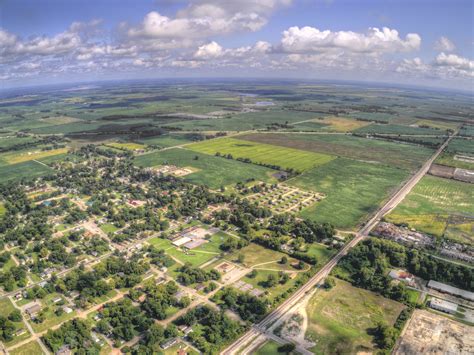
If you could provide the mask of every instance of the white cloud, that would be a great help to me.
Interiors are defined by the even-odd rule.
[[[415,33],[410,33],[406,35],[405,39],[401,39],[397,30],[385,27],[381,30],[377,28],[369,28],[366,33],[360,33],[349,31],[332,31],[328,30],[322,31],[316,28],[307,26],[302,28],[295,26],[283,32],[283,36],[281,42],[281,47],[283,51],[291,53],[314,53],[327,51],[332,49],[358,53],[373,53],[378,54],[394,52],[404,52],[419,49],[421,42],[421,37]]]
[[[222,56],[224,52],[222,47],[217,43],[214,41],[207,44],[200,46],[196,52],[195,51],[194,57],[200,59],[207,59],[216,58]]]
[[[435,60],[435,64],[439,66],[450,67],[461,70],[472,71],[474,70],[474,61],[463,57],[461,57],[455,54],[446,54],[443,52],[437,56]]]
[[[456,47],[452,41],[448,38],[444,36],[441,36],[435,43],[435,44],[434,48],[439,51],[450,52],[454,51],[456,48]]]

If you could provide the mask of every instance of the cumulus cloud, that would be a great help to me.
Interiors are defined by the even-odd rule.
[[[435,43],[435,44],[434,48],[439,51],[447,52],[451,52],[455,50],[457,48],[456,47],[452,41],[448,38],[444,36],[441,36]]]
[[[195,51],[194,57],[200,59],[205,59],[216,58],[222,56],[224,52],[223,49],[219,44],[214,41],[210,42],[210,43],[200,46],[196,52]]]
[[[323,52],[332,49],[342,50],[350,52],[361,53],[380,53],[403,52],[415,50],[419,49],[421,42],[421,37],[415,33],[410,33],[406,35],[405,39],[401,39],[397,30],[384,27],[381,30],[377,28],[369,28],[366,33],[359,33],[351,31],[334,31],[326,30],[322,31],[316,28],[307,26],[303,27],[294,26],[283,32],[283,36],[281,42],[281,47],[283,51],[291,53],[312,53]]]
[[[421,58],[405,59],[400,63],[396,69],[397,73],[411,74],[411,75],[445,79],[455,78],[460,79],[469,79],[474,77],[474,61],[454,54],[446,54],[442,52],[430,63],[424,62]]]
[[[450,67],[461,70],[472,71],[474,70],[474,61],[463,57],[461,57],[455,54],[446,54],[443,52],[437,56],[435,60],[435,64],[439,66]]]

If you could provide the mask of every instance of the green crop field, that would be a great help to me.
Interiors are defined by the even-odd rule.
[[[203,153],[213,155],[218,152],[224,155],[230,154],[235,158],[249,158],[253,162],[280,166],[282,169],[291,168],[297,171],[302,171],[327,163],[335,158],[329,155],[305,151],[266,144],[263,144],[231,138],[218,139],[205,141],[189,145],[187,148]]]
[[[245,180],[253,178],[260,181],[275,181],[271,176],[274,172],[274,170],[259,166],[243,163],[238,161],[225,159],[178,148],[141,155],[135,158],[135,163],[140,166],[147,167],[151,167],[166,164],[170,164],[182,167],[192,167],[199,170],[182,178],[193,183],[205,185],[215,189],[239,182],[245,182]]]
[[[16,180],[23,178],[31,178],[48,175],[54,173],[53,169],[34,161],[29,161],[11,165],[0,166],[0,183],[5,181]]]
[[[368,331],[380,322],[392,325],[404,307],[404,305],[378,295],[369,291],[357,288],[342,280],[336,280],[336,284],[332,289],[318,291],[311,299],[307,307],[308,321],[308,327],[306,333],[306,337],[317,344],[310,350],[316,354],[352,354],[361,352],[370,353],[375,352],[373,338]]]
[[[162,147],[170,147],[188,143],[192,142],[192,141],[189,136],[188,138],[186,135],[170,134],[171,135],[166,135],[154,137],[144,138],[139,140],[139,142],[148,145],[156,145]]]
[[[457,168],[470,170],[474,170],[474,162],[470,162],[462,160],[458,157],[455,159],[456,154],[454,153],[442,153],[435,161],[436,165],[437,164],[454,167]],[[463,152],[458,154],[463,155]]]
[[[271,133],[267,134],[251,134],[239,136],[239,139],[262,143],[270,144],[314,152],[330,154],[369,162],[374,161],[389,165],[411,170],[418,168],[434,151],[431,149],[417,146],[415,149],[413,145],[405,143],[397,143],[380,140],[343,135],[300,134],[296,133]]]
[[[447,151],[454,152],[458,152],[474,154],[474,139],[459,138],[455,137],[457,138],[452,139],[447,148]]]
[[[467,243],[474,244],[474,206],[471,201],[474,201],[474,190],[471,184],[432,176],[425,176],[413,189],[397,208],[386,217],[388,221],[395,223],[406,223],[411,227],[439,237],[443,236],[446,229],[452,224],[468,225],[457,228],[458,232],[456,234],[451,225],[451,232],[449,237]]]
[[[343,158],[339,158],[324,165],[310,170],[286,183],[305,189],[323,193],[327,196],[321,201],[301,211],[301,216],[319,222],[329,222],[339,228],[353,228],[362,221],[370,212],[374,211],[389,194],[391,190],[398,186],[409,175],[406,171],[377,164],[367,163]]]

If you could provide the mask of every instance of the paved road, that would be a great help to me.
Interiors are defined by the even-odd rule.
[[[356,236],[343,247],[333,258],[304,285],[278,307],[264,318],[259,324],[254,325],[251,329],[221,353],[227,355],[236,354],[244,348],[251,346],[253,341],[260,335],[265,333],[274,323],[282,318],[291,309],[299,302],[303,299],[305,295],[309,292],[326,277],[348,251],[368,235],[370,231],[381,219],[385,215],[397,206],[420,180],[428,171],[432,163],[444,149],[450,141],[457,133],[457,131],[448,138],[445,142],[433,155],[391,198],[387,201],[359,231]]]

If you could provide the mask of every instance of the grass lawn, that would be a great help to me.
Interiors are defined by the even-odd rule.
[[[178,342],[178,343],[171,347],[167,349],[162,351],[161,354],[166,355],[174,355],[178,354],[180,349],[184,350],[186,354],[191,355],[198,355],[199,353],[190,347],[186,344],[181,342]]]
[[[223,155],[231,154],[234,158],[248,158],[253,162],[280,166],[282,169],[291,168],[298,171],[302,171],[327,163],[335,158],[329,155],[305,151],[267,144],[256,143],[232,138],[223,138],[221,139],[215,139],[192,144],[187,147],[192,150],[212,155],[218,152]]]
[[[417,146],[416,150],[412,144],[397,143],[374,139],[343,135],[333,135],[286,133],[270,133],[260,134],[256,133],[239,136],[239,139],[262,143],[270,144],[313,152],[322,153],[364,161],[371,162],[378,162],[385,165],[399,167],[404,169],[413,170],[417,168],[433,153],[432,149]]]
[[[3,203],[0,203],[0,216],[3,216],[5,214],[6,210],[6,209]]]
[[[338,228],[353,228],[363,221],[366,216],[377,208],[389,195],[390,191],[399,185],[409,175],[406,171],[377,164],[362,162],[343,158],[339,158],[322,166],[312,169],[293,179],[287,181],[288,184],[307,190],[325,193],[326,197],[319,202],[301,211],[300,216],[319,222],[329,222]]]
[[[281,354],[285,354],[280,352],[279,353],[278,349],[281,345],[273,340],[269,340],[264,343],[261,347],[256,350],[254,354],[257,355],[268,355]]]
[[[279,272],[277,271],[257,270],[257,274],[254,278],[250,278],[245,275],[241,280],[259,289],[268,292],[265,296],[271,303],[276,297],[285,292],[293,286],[298,277],[297,275],[294,279],[289,280],[284,284],[277,283],[275,286],[268,288],[264,287],[265,285],[265,281],[268,279],[269,275],[274,275],[278,281],[279,277]]]
[[[420,292],[416,290],[411,289],[407,289],[407,292],[409,296],[409,301],[413,303],[413,304],[418,303],[419,298],[420,296]]]
[[[113,233],[119,229],[120,228],[118,228],[112,224],[102,224],[100,227],[100,228],[103,232],[107,234],[109,233]]]
[[[317,261],[318,261],[318,265],[323,265],[337,252],[334,250],[332,250],[323,244],[315,243],[308,245],[306,252],[308,255],[316,257]]]
[[[458,216],[462,220],[460,224],[474,224],[474,190],[471,184],[427,175],[421,180],[395,210],[387,216],[387,220],[396,223],[407,223],[411,227],[440,237],[444,234],[447,224],[458,224],[453,222],[453,216]],[[471,230],[465,242],[474,243],[474,235]],[[469,227],[465,228],[469,233]],[[468,218],[467,222],[464,218]]]
[[[166,249],[170,247],[172,247],[171,241],[169,239],[165,239],[157,237],[155,237],[148,240],[148,243],[158,249]]]
[[[24,334],[17,336],[14,335],[12,340],[5,342],[6,347],[12,346],[30,337],[31,335],[22,319],[21,321],[17,322],[12,322],[15,328],[15,331],[22,329],[27,330]],[[0,300],[0,307],[2,315],[8,317],[9,314],[15,310],[15,308],[10,299],[5,297]]]
[[[317,344],[310,350],[317,354],[326,354],[366,352],[371,352],[375,350],[372,338],[367,331],[381,321],[392,325],[405,305],[399,303],[377,295],[369,291],[357,288],[342,280],[336,279],[336,284],[331,290],[320,290],[312,297],[307,306],[308,326],[306,337]]]
[[[253,178],[260,181],[272,182],[276,179],[270,176],[276,172],[274,170],[252,164],[248,164],[233,160],[226,159],[183,149],[177,148],[159,152],[155,152],[147,154],[141,155],[135,158],[135,164],[144,167],[151,167],[166,164],[175,165],[181,167],[191,167],[197,169],[198,171],[182,177],[192,183],[205,185],[213,189],[218,189],[218,188],[239,182],[244,182],[249,179]]]
[[[219,256],[219,253],[209,252],[201,252],[198,250],[192,250],[186,251],[180,250],[175,247],[170,247],[172,248],[165,249],[167,254],[177,259],[183,263],[190,262],[193,266],[197,266],[201,265],[215,257]]]
[[[291,271],[296,271],[291,265],[293,263],[297,263],[298,261],[281,252],[265,248],[262,246],[252,243],[249,244],[249,245],[241,249],[236,251],[225,258],[232,261],[236,261],[239,254],[243,254],[244,258],[243,264],[247,267],[255,267],[255,266],[259,269],[282,270]],[[280,261],[284,255],[288,260],[288,264],[281,264]]]
[[[37,341],[32,341],[26,344],[25,344],[14,350],[9,351],[9,355],[38,355],[43,354],[43,352],[40,346]]]

